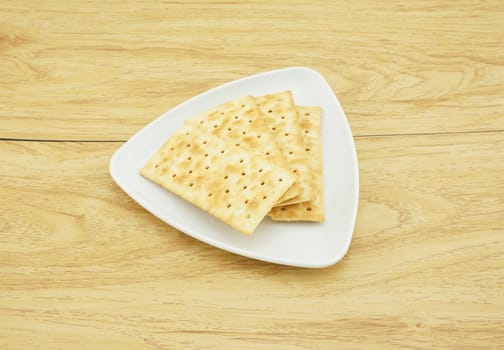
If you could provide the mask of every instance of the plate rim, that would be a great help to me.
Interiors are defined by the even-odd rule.
[[[360,191],[360,183],[358,157],[353,134],[346,115],[336,95],[325,78],[318,72],[310,68],[302,66],[292,66],[258,73],[221,84],[188,99],[164,112],[147,124],[142,127],[116,150],[112,156],[109,165],[109,171],[111,176],[114,181],[128,196],[161,221],[188,235],[197,240],[231,253],[253,259],[276,264],[283,265],[306,268],[323,268],[331,266],[337,263],[347,254],[354,234],[357,217]],[[166,114],[171,113],[188,105],[202,96],[238,83],[242,83],[248,80],[254,80],[263,76],[281,73],[292,70],[301,71],[317,76],[326,86],[331,93],[336,102],[336,107],[343,117],[343,122],[347,136],[349,140],[352,162],[354,166],[352,175],[355,181],[354,204],[352,210],[352,218],[350,218],[351,229],[342,248],[334,255],[332,259],[318,263],[303,262],[286,259],[279,259],[274,256],[270,256],[247,251],[240,247],[232,246],[226,243],[206,237],[205,235],[199,235],[193,234],[192,230],[176,223],[169,223],[164,219],[160,217],[152,210],[151,206],[142,199],[132,194],[129,189],[124,187],[118,178],[115,170],[119,155],[123,153],[127,145],[131,143],[145,131],[160,121]]]

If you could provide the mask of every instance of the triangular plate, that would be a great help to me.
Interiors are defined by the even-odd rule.
[[[356,152],[350,128],[344,113],[336,97],[328,84],[320,74],[308,68],[293,67],[258,74],[222,85],[190,99],[160,116],[137,133],[116,151],[110,162],[110,173],[118,185],[132,198],[155,216],[181,231],[197,239],[222,249],[248,257],[274,263],[303,267],[326,267],[338,262],[346,254],[351,241],[357,213],[359,192],[359,176]],[[251,236],[242,235],[217,219],[166,190],[140,176],[139,171],[149,158],[178,127],[189,117],[226,101],[246,95],[261,95],[291,89],[296,103],[302,105],[319,105],[322,109],[322,132],[324,171],[324,187],[326,219],[324,223],[278,222],[265,218]]]

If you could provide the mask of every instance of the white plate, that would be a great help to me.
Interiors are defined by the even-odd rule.
[[[115,153],[110,162],[110,173],[118,185],[131,197],[154,215],[179,230],[199,240],[228,251],[255,259],[281,264],[305,267],[326,267],[339,261],[347,252],[352,236],[357,213],[359,186],[357,157],[351,131],[342,108],[330,87],[320,74],[308,68],[294,67],[259,74],[235,81],[210,90],[183,103],[162,115],[138,132]],[[299,222],[281,223],[265,218],[250,237],[241,234],[217,219],[159,186],[152,183],[139,175],[140,168],[174,131],[189,117],[223,102],[249,94],[259,95],[291,89],[296,103],[302,105],[318,105],[322,107],[322,131],[326,222],[322,223],[305,223]]]

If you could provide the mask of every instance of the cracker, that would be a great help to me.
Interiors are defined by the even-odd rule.
[[[310,165],[313,172],[315,197],[312,201],[273,208],[268,215],[274,220],[279,221],[323,221],[325,216],[324,211],[323,171],[322,153],[322,149],[320,133],[321,123],[321,111],[319,107],[315,107],[297,106],[301,127],[303,131],[304,146],[308,153],[310,153]]]
[[[296,203],[312,200],[314,196],[311,173],[304,148],[302,135],[297,112],[292,95],[290,91],[282,92],[256,97],[256,101],[267,125],[277,142],[284,157],[289,165],[290,170],[298,176],[297,183],[302,187],[302,192],[292,199],[282,198],[285,200],[275,206]]]
[[[272,162],[209,133],[202,128],[191,125],[185,124],[170,137],[165,143],[151,158],[141,170],[142,175],[211,214],[244,234],[251,234],[273,205],[294,182],[296,177],[288,171]]]
[[[244,96],[217,106],[211,109],[190,118],[185,122],[203,128],[212,134],[232,142],[237,149],[244,149],[252,151],[272,162],[284,168],[288,169],[289,167],[283,155],[281,150],[270,131],[256,105],[255,99],[251,96]],[[302,191],[301,186],[296,181],[285,193],[278,201],[281,202],[299,195]]]

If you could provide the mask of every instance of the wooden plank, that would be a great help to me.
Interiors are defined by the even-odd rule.
[[[109,158],[119,143],[76,143],[0,142],[0,177],[3,183],[0,204],[0,347],[6,349],[82,349],[86,348],[131,349],[216,349],[229,348],[254,349],[261,347],[273,349],[496,349],[504,347],[502,332],[504,325],[504,224],[504,133],[358,138],[361,182],[361,199],[356,229],[350,251],[341,263],[327,269],[313,270],[286,267],[255,261],[224,252],[192,239],[160,222],[138,206],[116,187],[108,173]]]
[[[223,83],[256,73],[289,66],[309,66],[322,73],[335,91],[347,113],[355,134],[362,135],[503,130],[504,33],[502,25],[504,2],[499,0],[443,2],[428,0],[375,2],[371,1],[328,2],[324,0],[312,1],[257,1],[253,3],[192,1],[187,2],[136,1],[127,3],[117,1],[3,1],[0,6],[0,138],[85,140],[124,140],[160,114],[191,97]]]

